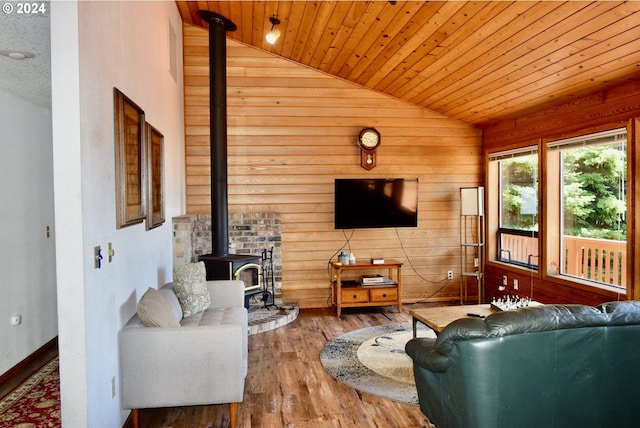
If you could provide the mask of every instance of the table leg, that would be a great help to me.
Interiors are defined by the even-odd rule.
[[[414,317],[412,317],[413,337],[414,338],[418,337],[417,336],[417,326],[418,322],[420,322],[426,327],[427,327],[432,330],[435,334],[437,337],[439,334],[439,332],[426,324],[420,321],[418,321],[418,319]]]
[[[417,324],[418,320],[414,317],[412,317],[413,335],[414,340],[417,336]]]

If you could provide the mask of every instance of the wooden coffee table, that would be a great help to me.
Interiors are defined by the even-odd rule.
[[[419,322],[429,327],[438,334],[448,325],[455,320],[471,316],[477,316],[483,318],[498,311],[492,308],[490,304],[480,304],[478,305],[467,305],[439,307],[416,309],[410,309],[410,315],[412,316],[413,330],[413,337],[416,338],[416,333],[417,323]]]

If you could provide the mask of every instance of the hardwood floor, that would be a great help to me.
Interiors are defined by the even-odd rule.
[[[249,368],[246,383],[244,401],[238,408],[238,428],[302,427],[397,428],[433,427],[417,406],[403,404],[357,391],[337,381],[324,370],[319,358],[319,354],[327,342],[346,332],[366,327],[394,322],[411,322],[408,310],[412,308],[434,306],[429,304],[403,306],[403,312],[399,314],[396,308],[347,309],[339,319],[328,309],[302,309],[297,320],[281,328],[249,337]],[[147,428],[164,428],[227,427],[229,422],[228,404],[177,408],[140,410],[140,426]]]

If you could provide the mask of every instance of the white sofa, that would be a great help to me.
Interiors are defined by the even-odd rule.
[[[137,428],[139,424],[139,409],[230,403],[230,426],[236,426],[238,403],[243,401],[245,379],[247,374],[248,356],[248,324],[247,311],[244,307],[244,285],[242,281],[206,281],[212,303],[207,309],[184,319],[182,309],[174,291],[174,283],[169,283],[158,290],[166,299],[179,324],[173,327],[147,327],[137,313],[130,319],[119,334],[120,369],[121,379],[121,403],[123,408],[132,410],[133,426]]]

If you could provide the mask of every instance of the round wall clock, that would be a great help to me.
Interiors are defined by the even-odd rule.
[[[380,143],[381,139],[380,134],[375,128],[365,128],[361,130],[358,139],[358,144],[362,149],[367,150],[373,150],[377,148]]]
[[[363,128],[358,137],[358,145],[361,149],[361,167],[368,170],[373,169],[376,165],[376,150],[381,141],[380,133],[374,128]]]

